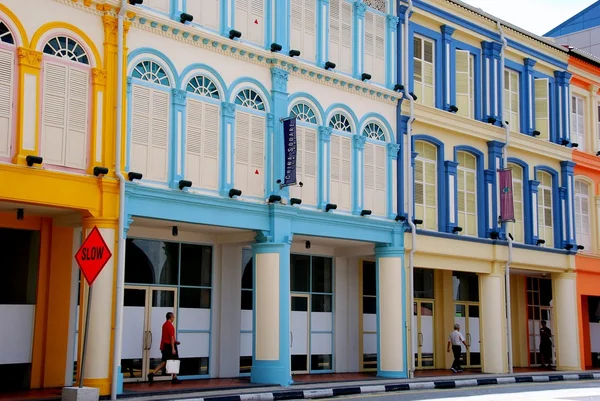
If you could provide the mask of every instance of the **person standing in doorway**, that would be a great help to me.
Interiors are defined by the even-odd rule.
[[[460,332],[460,327],[459,323],[454,325],[454,330],[449,336],[447,347],[447,352],[450,352],[451,347],[452,348],[454,359],[453,363],[451,367],[451,371],[455,373],[462,372],[463,370],[460,364],[460,360],[462,351],[461,343],[465,345],[466,348],[469,348],[463,336]]]
[[[552,360],[552,334],[551,330],[547,326],[547,321],[541,321],[540,336],[540,347],[541,361],[542,367],[551,368]]]
[[[162,357],[161,362],[153,371],[148,374],[148,382],[153,383],[154,375],[165,366],[168,360],[178,360],[179,358],[177,346],[181,343],[176,340],[175,332],[175,328],[173,324],[175,317],[174,313],[168,312],[166,315],[166,321],[162,327],[162,333],[160,347]],[[181,382],[178,378],[176,374],[172,374],[172,383],[177,384]]]

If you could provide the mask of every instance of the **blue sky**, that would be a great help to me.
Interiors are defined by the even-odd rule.
[[[519,27],[538,35],[543,35],[551,29],[573,16],[598,0],[463,0],[463,1],[488,13],[498,17]]]

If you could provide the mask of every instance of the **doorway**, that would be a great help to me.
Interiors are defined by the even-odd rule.
[[[480,338],[480,311],[478,303],[464,302],[455,302],[455,322],[460,325],[461,331],[465,336],[465,341],[469,347],[461,354],[466,368],[472,368],[481,367]]]
[[[416,351],[414,356],[416,369],[432,369],[435,367],[434,350],[434,300],[426,300],[416,299],[413,305],[413,316],[412,327],[414,328],[412,332],[412,349]]]
[[[541,321],[546,321],[549,329],[554,333],[554,329],[552,319],[552,283],[551,279],[535,277],[527,277],[527,314],[528,324],[527,328],[528,332],[529,366],[541,366],[540,342],[541,338],[540,333]],[[554,335],[552,335],[552,360],[549,364],[553,364],[556,359],[554,342]]]
[[[145,381],[148,373],[155,369],[161,362],[161,356],[160,345],[162,333],[162,326],[165,322],[167,313],[176,311],[177,287],[126,286],[124,290],[123,335],[122,357],[121,362],[122,371],[125,382]],[[161,376],[157,375],[154,380],[171,380],[171,375]]]

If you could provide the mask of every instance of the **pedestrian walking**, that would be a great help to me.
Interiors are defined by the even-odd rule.
[[[540,336],[540,351],[541,357],[542,367],[551,368],[552,360],[552,334],[551,330],[547,326],[547,321],[541,321]]]
[[[459,323],[454,325],[454,330],[449,336],[447,347],[447,352],[450,352],[451,348],[453,352],[454,359],[453,363],[451,367],[451,371],[455,373],[462,372],[463,370],[460,364],[460,360],[462,352],[462,348],[461,344],[464,344],[466,348],[469,348],[463,336],[460,332],[460,327]]]
[[[178,360],[179,358],[177,346],[181,343],[176,340],[175,332],[175,328],[173,324],[175,317],[174,313],[168,312],[166,315],[166,321],[162,327],[162,334],[161,338],[160,349],[162,356],[161,363],[151,372],[147,375],[150,383],[153,383],[154,375],[166,365],[168,360]],[[181,382],[174,373],[172,376],[172,383],[177,384]]]

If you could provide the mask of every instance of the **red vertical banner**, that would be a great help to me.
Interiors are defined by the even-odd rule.
[[[500,203],[500,219],[502,222],[515,221],[514,210],[514,201],[512,183],[512,170],[508,169],[500,169],[499,172]]]

